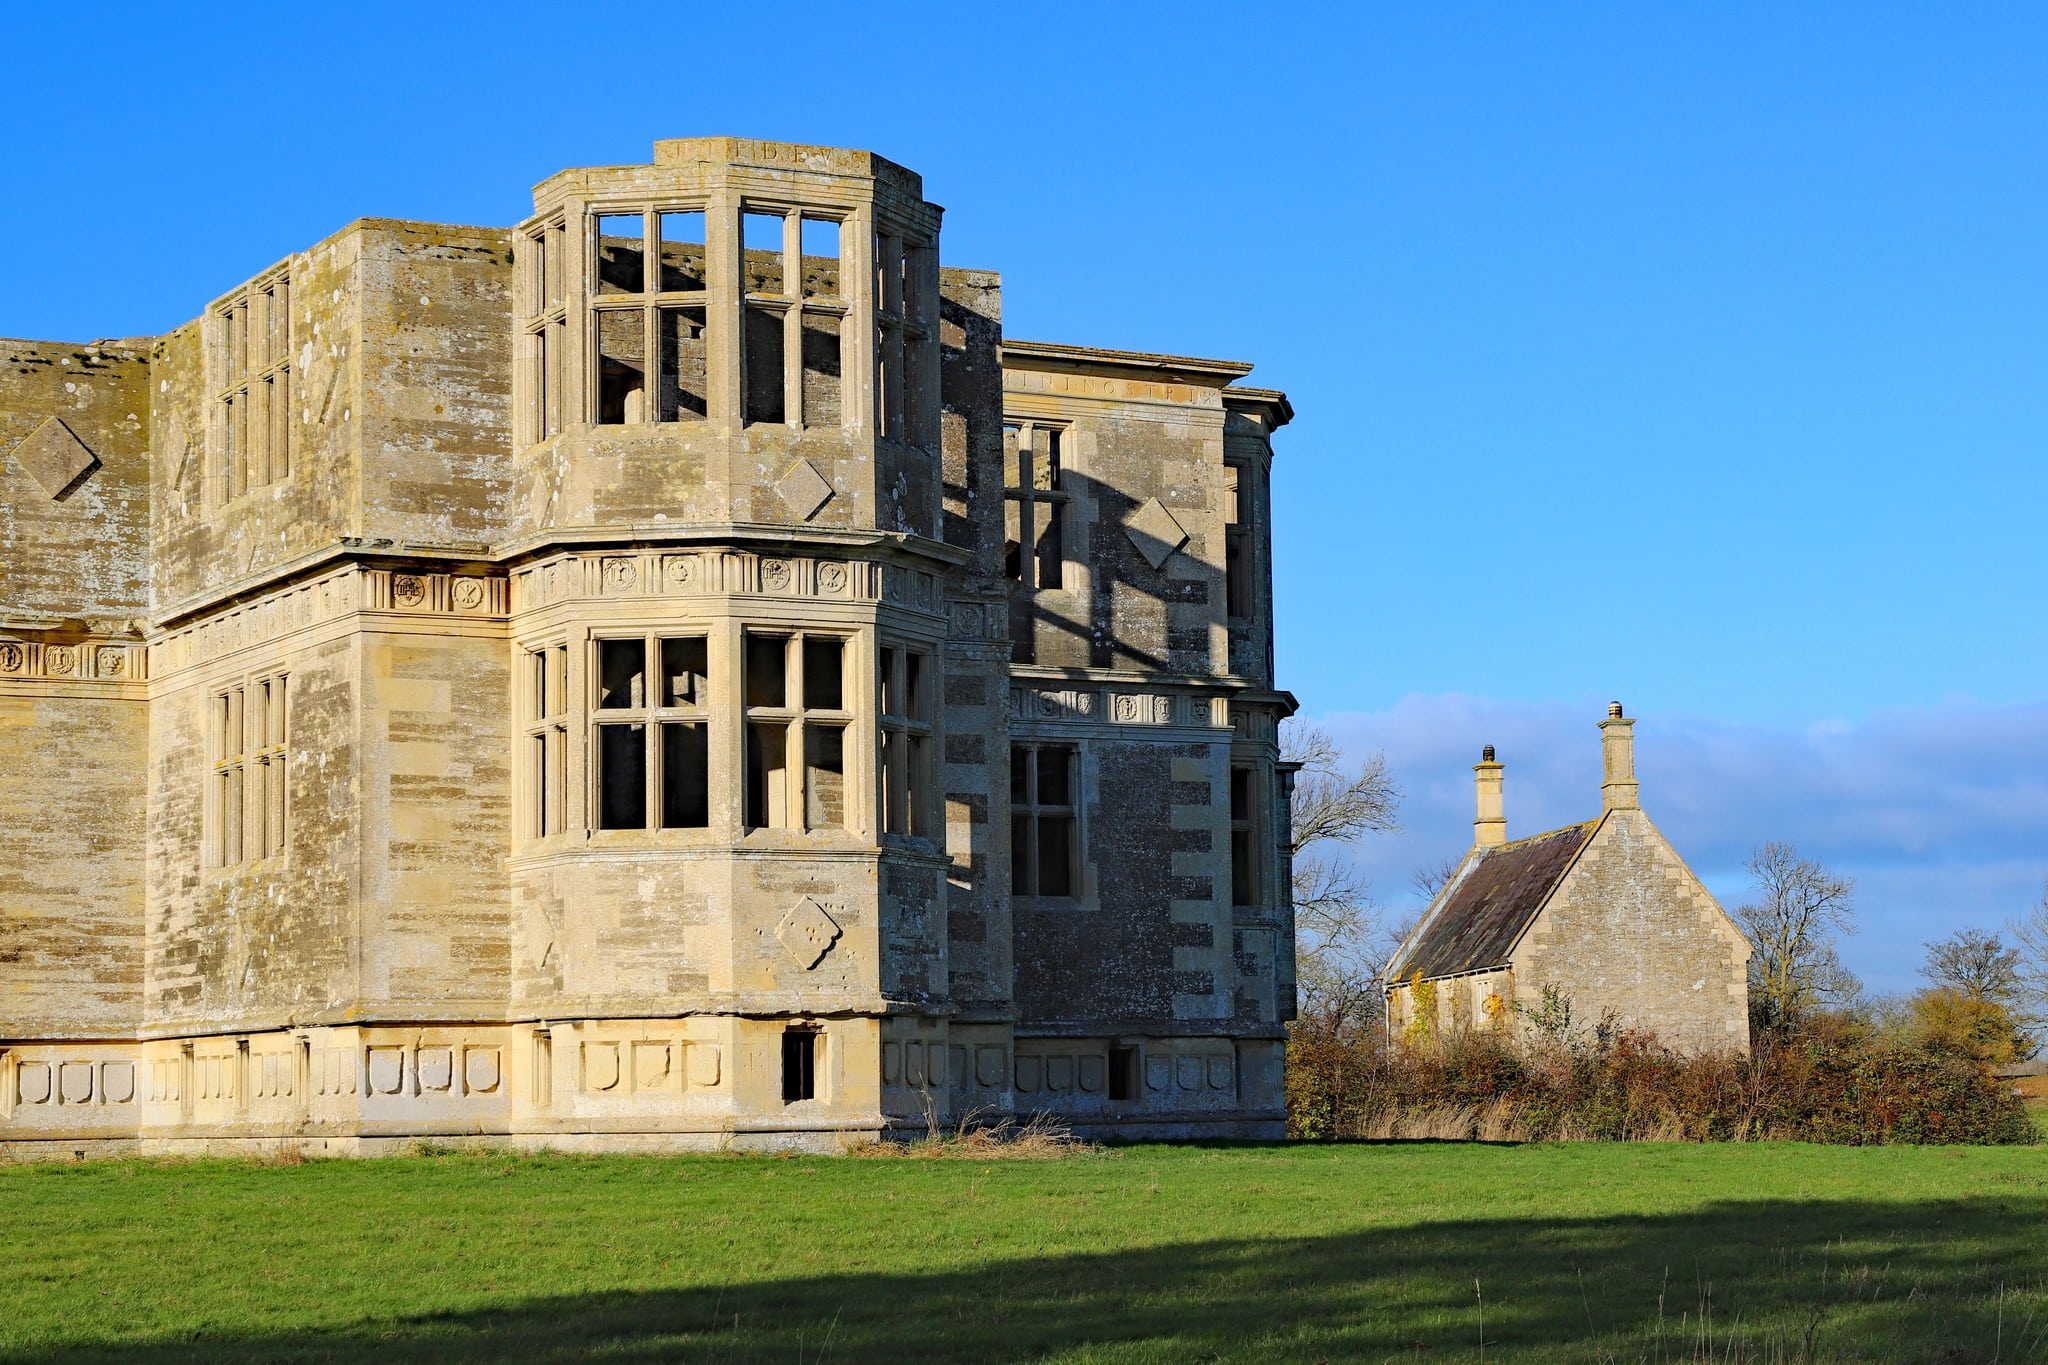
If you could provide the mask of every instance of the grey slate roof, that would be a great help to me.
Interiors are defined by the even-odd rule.
[[[1475,853],[1458,877],[1440,893],[1437,906],[1402,953],[1390,975],[1404,979],[1419,971],[1425,979],[1505,965],[1516,941],[1541,908],[1600,822],[1597,818]]]

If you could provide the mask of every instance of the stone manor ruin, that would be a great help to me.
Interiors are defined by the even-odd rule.
[[[1284,783],[1274,732],[1294,702],[1272,685],[1268,484],[1272,434],[1292,416],[1282,393],[1240,386],[1242,363],[1005,340],[997,274],[940,266],[940,216],[915,174],[866,152],[709,137],[656,143],[652,165],[564,170],[536,187],[533,217],[507,230],[364,218],[251,278],[163,337],[0,346],[0,1152],[380,1151],[428,1137],[612,1150],[842,1144],[963,1116],[1051,1113],[1092,1135],[1278,1137],[1284,1024],[1295,1008]]]

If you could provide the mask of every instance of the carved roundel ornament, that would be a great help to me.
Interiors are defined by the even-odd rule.
[[[19,673],[25,665],[26,657],[24,649],[20,644],[9,641],[0,641],[0,673]]]
[[[392,593],[394,602],[401,606],[419,606],[425,599],[425,584],[419,576],[408,574],[395,575],[392,581]]]
[[[763,589],[770,592],[783,592],[789,589],[791,581],[790,566],[784,560],[763,560],[761,567],[761,578]]]
[[[76,667],[76,652],[71,646],[48,646],[44,652],[45,669],[52,675],[61,676],[71,675]]]
[[[454,604],[461,610],[474,610],[482,605],[485,595],[485,589],[482,580],[472,577],[459,577],[454,580],[451,589],[451,594]]]

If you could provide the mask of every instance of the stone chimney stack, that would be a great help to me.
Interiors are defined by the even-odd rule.
[[[1506,842],[1506,825],[1503,809],[1503,765],[1496,761],[1494,746],[1488,745],[1483,749],[1481,762],[1475,766],[1476,817],[1474,823],[1474,839],[1476,847],[1498,847]]]
[[[1622,703],[1615,701],[1610,704],[1608,718],[1600,722],[1603,750],[1603,779],[1602,790],[1604,811],[1639,808],[1638,785],[1635,778],[1633,759],[1632,719],[1624,719]]]

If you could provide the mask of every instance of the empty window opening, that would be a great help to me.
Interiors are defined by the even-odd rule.
[[[746,703],[748,707],[785,707],[789,704],[787,663],[789,637],[748,632],[745,638],[744,662]]]
[[[881,651],[878,684],[881,708],[879,759],[881,790],[882,830],[886,834],[935,838],[937,833],[932,801],[931,753],[933,728],[925,680],[925,655],[921,652],[888,646]]]
[[[792,1026],[782,1034],[782,1099],[786,1104],[816,1099],[816,1074],[820,1035],[816,1028]]]
[[[806,637],[803,644],[804,705],[806,709],[841,710],[844,704],[844,667],[845,641],[833,638]]]
[[[663,293],[699,292],[707,289],[707,280],[704,214],[700,211],[664,212],[658,215],[660,276],[657,289]]]
[[[748,633],[743,638],[744,691],[747,705],[745,822],[749,828],[851,828],[855,814],[847,802],[846,730],[852,719],[846,708],[845,669],[848,641],[841,637]]]
[[[1014,745],[1011,756],[1012,858],[1012,893],[1031,896],[1072,896],[1078,879],[1078,842],[1076,824],[1077,752],[1069,746],[1047,745]]]
[[[846,823],[845,796],[845,726],[812,723],[804,726],[805,763],[806,827],[813,829],[843,827]]]
[[[785,329],[784,310],[749,305],[744,311],[744,416],[747,423],[781,423],[786,421]]]
[[[591,391],[596,423],[610,425],[701,420],[708,415],[708,360],[711,342],[706,305],[707,271],[704,212],[692,208],[597,215],[594,219],[591,285],[594,304]],[[564,390],[558,376],[565,354],[564,335],[551,320],[543,319],[527,326],[539,338],[534,352],[541,367],[539,432],[552,435],[563,419]],[[541,267],[545,279],[555,237],[550,233],[542,244]]]
[[[599,424],[638,424],[647,421],[644,316],[641,310],[606,309],[598,312],[599,382]]]
[[[664,422],[699,420],[708,415],[708,362],[706,309],[702,306],[658,309],[656,317],[659,352],[659,390],[656,420]]]
[[[602,829],[641,829],[646,827],[646,767],[645,756],[647,727],[640,723],[602,725],[598,727],[599,741],[596,754],[600,795],[600,815],[598,826]]]
[[[708,675],[708,659],[707,642],[703,637],[688,638],[666,638],[660,641],[662,665],[662,707],[694,706],[700,704]]]
[[[1225,515],[1225,590],[1227,615],[1232,618],[1243,619],[1253,615],[1252,571],[1249,556],[1249,535],[1248,496],[1251,490],[1247,466],[1232,464],[1225,467],[1224,509]]]
[[[530,444],[559,434],[565,411],[563,370],[567,356],[567,316],[566,312],[567,236],[565,219],[556,219],[530,232],[519,247],[524,302],[528,397],[522,416],[522,442]]]
[[[1063,431],[1028,421],[1005,426],[1006,574],[1028,590],[1063,588],[1066,553],[1065,523],[1069,496],[1063,485]]]
[[[1233,766],[1230,776],[1230,797],[1232,904],[1236,906],[1250,906],[1257,903],[1260,886],[1257,829],[1260,803],[1257,798],[1257,770],[1248,766]]]
[[[703,636],[669,637],[653,635],[595,641],[596,723],[591,754],[598,829],[701,828],[709,826],[708,643]]]
[[[598,294],[637,294],[644,291],[644,215],[635,213],[599,215],[597,219],[596,268],[597,290]]]
[[[842,319],[837,315],[806,310],[802,318],[801,345],[803,424],[808,427],[835,427],[843,424]]]
[[[1140,1091],[1140,1055],[1137,1046],[1113,1046],[1109,1054],[1107,1097],[1112,1101],[1128,1101],[1138,1098]]]
[[[661,726],[662,779],[661,828],[703,828],[709,825],[709,798],[707,729],[706,725],[668,722]]]
[[[785,219],[783,215],[749,211],[743,214],[742,229],[744,258],[743,277],[745,293],[779,296],[784,294]]]
[[[802,292],[805,297],[837,298],[840,291],[841,224],[836,220],[805,216],[802,220],[801,237],[803,276]]]

